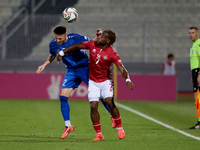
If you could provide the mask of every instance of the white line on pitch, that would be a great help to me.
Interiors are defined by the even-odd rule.
[[[139,112],[124,105],[119,103],[116,103],[117,106],[123,108],[124,108],[124,109],[136,114],[145,118],[161,125],[165,127],[180,133],[184,135],[195,139],[200,141],[200,137],[197,137],[187,133],[171,126],[157,120],[144,114]]]

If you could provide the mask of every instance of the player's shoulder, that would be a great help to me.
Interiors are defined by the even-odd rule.
[[[118,53],[114,50],[112,46],[109,46],[108,49],[110,53],[113,53],[118,55]]]
[[[57,42],[56,41],[54,38],[53,40],[51,40],[49,44],[53,44]]]
[[[69,33],[67,34],[68,38],[68,39],[77,38],[84,36],[78,33]]]
[[[109,46],[108,49],[114,51],[115,52],[112,46]]]
[[[200,45],[200,39],[199,39],[194,43],[197,44],[199,47]]]
[[[96,41],[90,40],[88,41],[87,41],[82,42],[88,45],[95,45],[93,46],[98,45]]]
[[[52,47],[59,47],[59,46],[56,41],[55,39],[54,39],[50,41],[49,46]]]
[[[77,41],[78,39],[79,42],[84,41],[89,41],[90,39],[86,36],[82,35],[78,33],[68,33],[67,36],[68,34],[68,39],[71,40],[76,40]]]
[[[83,36],[81,34],[77,33],[69,33],[67,34],[69,38],[70,35],[70,37],[81,36]]]

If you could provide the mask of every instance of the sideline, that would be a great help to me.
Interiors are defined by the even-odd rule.
[[[154,122],[163,126],[167,128],[175,131],[180,133],[184,135],[200,141],[200,137],[197,137],[187,133],[171,126],[157,120],[144,114],[137,111],[128,107],[117,102],[116,104],[117,106],[129,111],[145,118]]]

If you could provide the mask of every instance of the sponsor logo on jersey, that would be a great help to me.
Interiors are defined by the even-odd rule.
[[[96,49],[93,49],[92,52],[95,53],[96,51]]]
[[[61,50],[57,49],[57,53],[58,52]]]
[[[68,36],[68,38],[72,38],[76,36]]]
[[[194,50],[190,49],[190,55],[193,55],[193,51]]]
[[[108,59],[107,55],[103,57],[105,61],[106,60]]]

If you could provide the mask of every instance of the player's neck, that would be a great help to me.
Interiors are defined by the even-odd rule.
[[[104,45],[101,45],[101,49],[105,49],[109,47],[111,45],[106,45],[108,44]]]
[[[198,38],[194,40],[193,39],[193,43],[197,41],[199,38]]]

